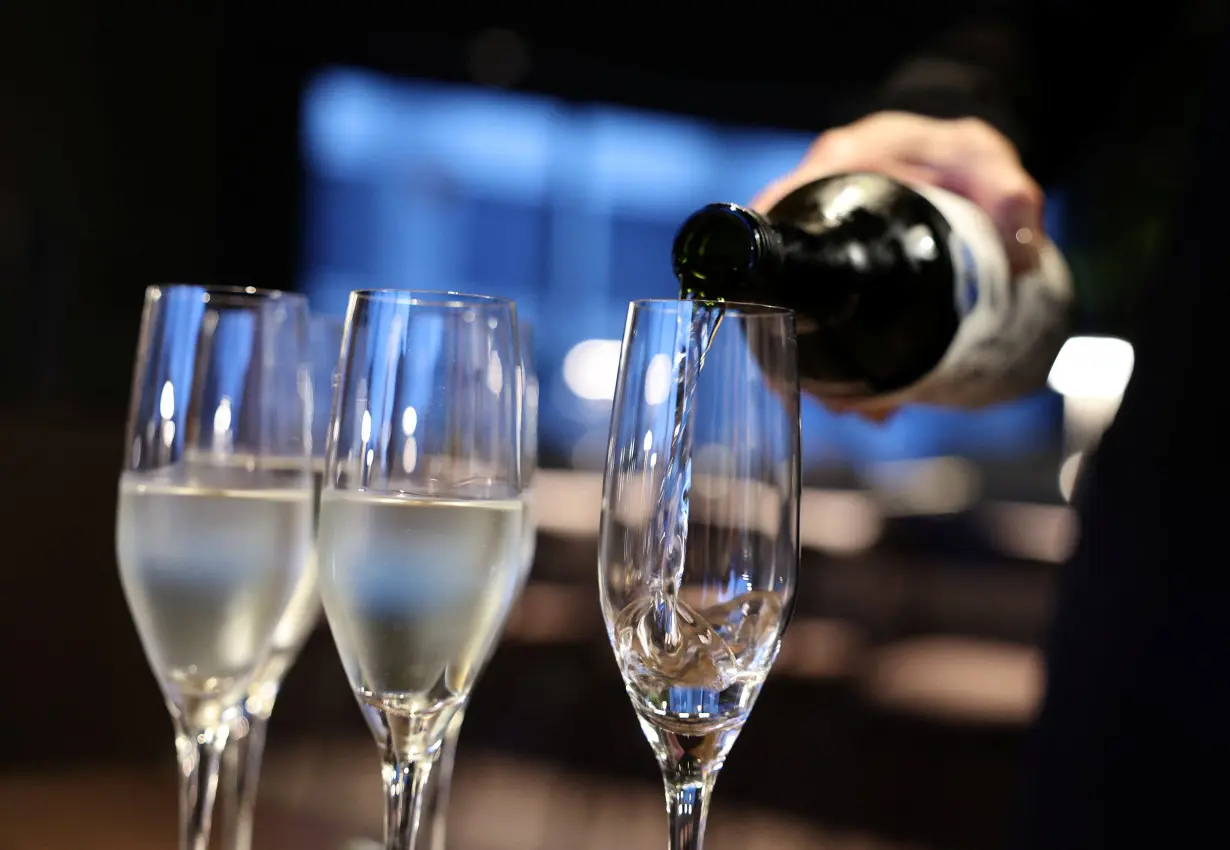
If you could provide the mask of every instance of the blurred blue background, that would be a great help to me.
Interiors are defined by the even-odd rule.
[[[459,290],[512,297],[535,328],[535,358],[540,377],[541,449],[545,465],[600,469],[606,446],[609,407],[628,300],[677,294],[668,259],[675,228],[692,209],[714,200],[746,201],[761,187],[796,163],[813,136],[761,127],[724,126],[692,118],[455,84],[422,82],[350,69],[330,69],[318,74],[305,90],[302,118],[303,161],[306,169],[303,287],[318,311],[342,315],[350,289],[379,287]],[[910,408],[882,427],[829,413],[807,399],[803,415],[804,462],[812,476],[826,469],[949,455],[1005,460],[1048,452],[1059,442],[1062,404],[1048,391],[1016,403],[976,413]],[[1050,203],[1050,233],[1061,235],[1061,204]]]

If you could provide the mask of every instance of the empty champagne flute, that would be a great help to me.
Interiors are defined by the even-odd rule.
[[[386,791],[385,844],[391,850],[411,850],[415,846],[424,791],[448,725],[463,704],[504,623],[521,582],[522,507],[515,309],[511,301],[486,296],[385,290],[352,292],[346,322],[323,486],[317,550],[322,601],[338,651],[365,718],[381,750]]]
[[[139,636],[174,720],[181,777],[182,849],[206,850],[218,770],[232,721],[239,715],[253,678],[268,660],[274,633],[310,566],[312,531],[312,488],[307,375],[308,310],[304,297],[274,291],[186,286],[148,288],[134,374],[125,465],[119,483],[117,550],[121,581]]]
[[[534,367],[532,332],[528,323],[518,319],[518,373],[521,383],[522,418],[520,422],[523,494],[523,514],[521,547],[521,588],[529,577],[536,549],[537,527],[534,507],[533,486],[537,465],[537,449],[538,383]],[[443,850],[446,846],[447,814],[458,739],[465,717],[465,704],[456,711],[446,731],[437,761],[432,770],[424,796],[422,824],[426,829],[423,846],[432,850]]]
[[[234,850],[249,850],[251,846],[256,799],[267,728],[282,682],[319,618],[320,605],[317,587],[317,572],[313,548],[312,555],[287,609],[274,632],[271,653],[253,679],[239,714],[233,722],[222,768],[223,781],[224,847]],[[342,334],[342,320],[330,316],[312,315],[309,327],[311,438],[314,494],[313,505],[313,533],[318,513],[320,484],[323,477],[324,455],[332,398],[332,380],[339,356]]]
[[[664,774],[671,850],[695,850],[701,847],[710,793],[722,764],[748,717],[777,653],[792,607],[798,559],[800,445],[794,314],[771,307],[686,301],[641,301],[631,304],[623,342],[604,483],[599,546],[600,599],[609,637],[635,713]]]

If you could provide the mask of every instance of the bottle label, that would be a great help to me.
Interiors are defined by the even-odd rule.
[[[1000,235],[989,216],[968,199],[932,186],[914,186],[944,216],[950,227],[950,250],[955,269],[954,300],[962,320],[952,342],[938,366],[918,383],[896,395],[895,401],[959,407],[979,407],[1012,400],[1041,388],[1068,333],[1068,318],[1073,296],[1071,276],[1063,257],[1052,243],[1038,235],[1038,263],[1032,268],[1013,277]]]

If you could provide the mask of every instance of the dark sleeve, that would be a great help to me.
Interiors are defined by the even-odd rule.
[[[1211,780],[1230,757],[1230,692],[1224,671],[1230,652],[1230,628],[1225,611],[1225,474],[1217,458],[1225,441],[1225,421],[1209,407],[1209,387],[1221,386],[1230,367],[1223,320],[1230,306],[1230,252],[1225,251],[1225,199],[1230,190],[1230,40],[1225,35],[1219,58],[1212,66],[1201,123],[1161,272],[1146,290],[1132,376],[1117,415],[1092,460],[1081,504],[1081,540],[1064,571],[1048,642],[1046,697],[1030,747],[1020,847],[1030,850],[1201,846],[1225,830],[1224,780]]]
[[[1124,94],[1159,52],[1159,46],[1179,36],[1183,26],[1200,26],[1206,8],[1214,5],[1202,0],[1151,4],[1146,15],[1112,4],[1085,4],[1048,0],[1032,2],[987,2],[978,13],[966,16],[931,39],[900,63],[866,106],[865,112],[892,109],[944,118],[979,117],[997,127],[1016,143],[1029,170],[1044,184],[1057,177],[1091,145],[1114,111],[1123,108]],[[1094,11],[1099,8],[1114,11],[1109,14]]]

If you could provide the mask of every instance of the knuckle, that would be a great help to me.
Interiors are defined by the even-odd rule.
[[[836,160],[845,157],[855,144],[851,130],[843,127],[824,132],[813,141],[805,157],[807,161],[815,161]]]
[[[965,144],[974,150],[985,151],[1011,151],[1012,147],[1010,142],[997,130],[989,124],[981,119],[972,117],[957,119],[954,123],[954,127]]]
[[[1017,168],[1005,185],[1005,195],[1007,200],[1018,205],[1034,208],[1040,207],[1044,201],[1044,193],[1040,185],[1026,172],[1022,168]]]
[[[1021,197],[1024,202],[1034,207],[1042,207],[1045,201],[1045,195],[1043,189],[1031,178],[1026,175],[1024,183],[1021,190]]]

